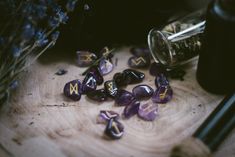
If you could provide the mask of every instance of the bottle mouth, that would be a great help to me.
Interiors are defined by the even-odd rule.
[[[172,47],[171,47],[166,35],[165,35],[160,31],[155,29],[151,29],[148,35],[148,44],[150,51],[151,54],[155,62],[159,62],[165,66],[167,67],[171,67],[174,66],[173,62]]]

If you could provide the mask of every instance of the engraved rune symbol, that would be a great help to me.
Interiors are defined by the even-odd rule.
[[[160,99],[164,99],[168,90],[168,88],[165,88],[164,93],[162,93],[158,96],[160,96]]]
[[[147,115],[148,114],[152,111],[153,107],[153,105],[151,104],[145,108],[144,111],[144,113],[145,111]]]
[[[112,82],[108,83],[107,87],[108,85],[108,90],[111,91],[113,90]]]
[[[90,55],[81,55],[81,60],[84,61],[92,61],[92,54],[88,54]]]
[[[120,131],[117,126],[115,122],[113,122],[112,125],[114,128],[114,129],[116,132],[117,133],[118,133],[119,135]]]
[[[72,93],[78,94],[78,84],[77,83],[74,85],[70,83],[70,95],[74,94]]]
[[[138,65],[142,62],[146,63],[145,59],[142,57],[141,57],[134,59],[133,57],[132,62],[136,65]]]

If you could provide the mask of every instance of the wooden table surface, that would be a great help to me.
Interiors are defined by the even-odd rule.
[[[159,104],[159,115],[155,121],[151,122],[147,122],[135,116],[127,120],[121,120],[125,127],[125,133],[122,139],[113,141],[104,139],[103,134],[105,126],[100,124],[96,124],[96,117],[100,110],[114,110],[121,114],[124,108],[115,106],[113,101],[98,103],[90,100],[83,96],[80,101],[76,102],[71,101],[64,97],[62,92],[65,83],[74,79],[83,79],[82,72],[86,69],[77,67],[71,53],[49,52],[33,65],[24,73],[17,89],[13,94],[9,104],[1,107],[0,116],[0,157],[10,156],[21,157],[99,157],[167,157],[172,147],[186,137],[190,136],[224,97],[210,94],[203,90],[198,84],[195,79],[196,63],[189,64],[185,69],[187,73],[184,81],[174,80],[169,80],[174,92],[173,100],[166,104]],[[216,157],[235,157],[235,129],[214,155]],[[118,58],[118,63],[113,72],[105,77],[105,80],[112,79],[113,74],[121,71],[127,68],[127,60],[131,55],[128,48],[122,48],[120,52],[115,54],[114,59]],[[143,83],[154,86],[154,77],[150,76],[147,70],[140,70],[147,75]],[[69,71],[66,75],[58,76],[54,74],[59,68],[63,68]],[[129,91],[136,85],[129,85],[126,89]]]

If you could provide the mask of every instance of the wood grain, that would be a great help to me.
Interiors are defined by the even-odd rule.
[[[114,141],[104,139],[103,134],[105,126],[100,124],[96,124],[96,117],[100,110],[114,110],[121,114],[124,107],[117,107],[112,100],[102,103],[98,103],[90,100],[83,96],[79,102],[73,102],[63,96],[62,92],[65,83],[74,79],[83,79],[82,73],[85,69],[76,66],[72,56],[68,53],[50,52],[33,65],[23,75],[19,87],[14,93],[8,106],[2,106],[0,114],[0,156],[32,157],[96,157],[111,157],[168,157],[171,147],[186,137],[190,136],[217,105],[223,97],[210,94],[203,90],[198,84],[195,79],[195,73],[196,69],[195,64],[188,65],[185,69],[187,73],[185,77],[185,81],[173,80],[169,80],[174,91],[174,95],[173,100],[166,104],[159,104],[159,114],[156,120],[152,122],[147,122],[142,120],[135,116],[128,120],[121,120],[125,127],[125,134],[122,139]],[[235,157],[235,130],[229,137],[215,154],[215,157]],[[118,63],[113,72],[105,77],[105,80],[112,79],[113,74],[121,71],[127,68],[127,60],[130,55],[128,47],[120,50],[120,52],[115,54],[114,60],[118,57]],[[154,78],[150,76],[147,70],[141,70],[147,75],[143,83],[155,87]],[[59,68],[63,68],[69,71],[66,75],[58,76],[54,74]],[[130,91],[136,85],[130,85],[126,89]]]

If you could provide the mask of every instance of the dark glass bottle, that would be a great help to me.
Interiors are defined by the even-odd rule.
[[[224,94],[235,90],[235,39],[234,41],[235,33],[235,0],[213,0],[209,5],[206,17],[206,25],[204,33],[204,38],[202,44],[202,48],[199,54],[199,59],[197,73],[197,79],[200,85],[205,89],[210,92],[218,94]]]

